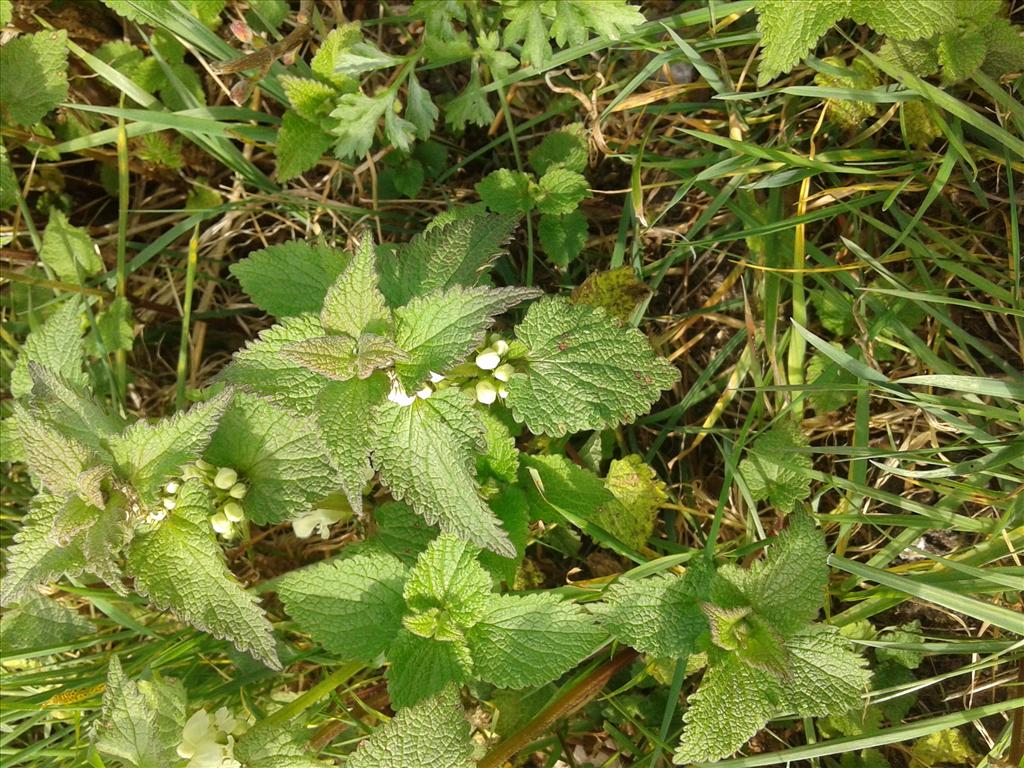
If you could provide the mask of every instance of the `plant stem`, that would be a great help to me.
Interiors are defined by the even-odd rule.
[[[127,224],[130,188],[129,179],[129,160],[125,122],[122,114],[118,121],[118,129],[116,142],[118,163],[118,232],[116,256],[116,298],[127,300],[127,264],[126,260]],[[126,399],[127,379],[127,369],[126,350],[118,348],[115,352],[115,373],[116,391],[119,402],[124,405]],[[124,97],[122,93],[121,106],[124,107]]]
[[[269,729],[281,725],[299,715],[318,701],[329,694],[336,688],[364,668],[362,663],[350,663],[341,666],[321,681],[304,693],[267,717],[261,723]]]
[[[558,720],[575,712],[598,694],[615,674],[633,662],[639,655],[635,650],[627,648],[616,653],[613,657],[567,691],[558,699],[553,702],[517,732],[495,746],[478,764],[478,768],[498,768],[511,758],[520,752]]]
[[[176,393],[175,406],[177,411],[183,410],[185,402],[190,324],[197,259],[198,243],[198,223],[189,244],[186,275],[185,292],[183,303],[182,323],[176,375]]]

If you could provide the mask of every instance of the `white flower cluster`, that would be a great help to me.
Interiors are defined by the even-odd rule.
[[[393,372],[390,372],[391,390],[387,399],[402,407],[406,407],[413,404],[418,399],[427,399],[435,392],[441,382],[445,380],[444,376],[435,372],[431,372],[429,382],[413,395],[408,395],[401,383]]]
[[[217,467],[201,459],[184,468],[183,475],[185,479],[197,478],[203,480],[213,492],[215,505],[218,511],[211,515],[209,519],[211,525],[217,534],[228,540],[235,538],[239,531],[237,527],[245,518],[244,510],[240,502],[248,494],[248,486],[239,480],[237,471],[229,467]]]
[[[198,710],[189,719],[183,729],[181,742],[177,748],[177,753],[181,758],[189,760],[186,768],[242,768],[241,763],[235,759],[233,753],[235,737],[243,734],[248,728],[248,724],[239,720],[225,707],[220,707],[211,718],[205,709]]]
[[[506,384],[514,371],[512,364],[504,361],[509,349],[508,342],[496,335],[492,334],[489,345],[478,352],[474,361],[477,368],[489,374],[478,379],[475,386],[475,396],[478,402],[485,405],[491,405],[498,399],[507,398],[508,392]]]

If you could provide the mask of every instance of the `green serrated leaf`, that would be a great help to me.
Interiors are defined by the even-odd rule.
[[[287,75],[280,75],[279,80],[292,107],[299,116],[310,123],[316,124],[331,111],[339,93],[332,86],[317,80]]]
[[[920,77],[927,77],[937,72],[939,68],[939,64],[936,47],[932,40],[896,40],[891,38],[886,40],[878,52],[880,56],[893,62],[909,72]]]
[[[279,581],[278,592],[289,615],[325,649],[343,658],[371,663],[390,646],[402,625],[401,620],[406,608],[402,592],[409,571],[398,559],[383,553],[369,553],[318,564],[289,573]]]
[[[483,85],[480,78],[478,67],[474,65],[469,83],[456,97],[447,102],[445,109],[445,121],[455,132],[462,132],[468,123],[486,128],[494,120],[495,114],[488,101],[486,93],[482,89]]]
[[[419,636],[406,629],[401,629],[389,651],[390,666],[387,673],[389,695],[393,706],[400,709],[413,706],[422,700],[438,693],[451,683],[462,683],[468,680],[468,652],[462,642],[444,642]]]
[[[586,169],[588,162],[588,150],[584,127],[579,124],[574,124],[546,134],[540,144],[528,153],[530,165],[538,176],[542,176],[550,169],[556,166],[560,166],[581,174]]]
[[[924,652],[899,648],[876,647],[874,652],[879,663],[892,662],[898,664],[908,669],[916,669],[924,659]],[[919,619],[915,621],[902,625],[893,630],[880,634],[877,638],[882,641],[906,645],[914,645],[924,643]]]
[[[354,512],[361,513],[363,488],[374,474],[370,462],[370,453],[373,446],[371,429],[375,407],[384,401],[390,389],[390,384],[384,374],[378,373],[364,379],[355,378],[342,382],[330,382],[323,388],[316,401],[316,417],[333,463],[339,470],[341,486]]]
[[[485,430],[468,397],[456,389],[446,389],[406,407],[387,401],[376,409],[372,428],[374,452],[372,460],[384,483],[398,500],[404,500],[430,523],[436,523],[444,530],[508,557],[515,556],[515,550],[478,492],[475,474],[475,454],[486,449]]]
[[[313,168],[323,157],[334,143],[333,137],[321,129],[318,124],[307,120],[294,111],[288,109],[284,114],[275,145],[275,153],[277,160],[277,180],[283,182],[292,179]],[[289,281],[284,281],[283,287],[291,287]],[[297,243],[290,243],[286,245],[300,245]]]
[[[32,389],[28,400],[29,410],[35,417],[57,429],[63,434],[97,452],[102,454],[104,440],[123,431],[126,424],[119,415],[109,413],[81,391],[73,387],[48,369],[31,362],[29,367]]]
[[[0,621],[0,635],[4,636],[4,654],[14,654],[31,649],[51,647],[70,643],[95,631],[95,627],[88,619],[56,600],[31,591],[14,607],[5,611]]]
[[[328,246],[293,241],[259,250],[231,266],[230,271],[239,281],[243,289],[261,309],[279,318],[319,312],[329,289],[336,281],[350,260],[349,253]]]
[[[394,342],[387,338],[373,334],[362,334],[358,340],[343,335],[316,337],[293,343],[282,349],[285,355],[306,368],[334,381],[346,381],[354,377],[365,379],[376,371],[391,367],[396,361],[408,359],[408,355]]]
[[[523,596],[494,596],[488,604],[486,611],[469,631],[467,637],[474,664],[474,676],[500,687],[519,688],[542,685],[556,679],[594,652],[606,639],[605,632],[595,624],[581,608],[550,593],[539,593]]]
[[[502,254],[516,224],[516,218],[488,214],[474,210],[469,215],[448,217],[437,224],[437,220],[406,244],[397,248],[392,254],[379,254],[380,287],[392,308],[404,305],[415,297],[459,286],[476,286],[486,281],[486,274],[498,257]]]
[[[536,67],[542,67],[552,55],[547,25],[542,12],[542,4],[531,0],[512,0],[502,4],[502,14],[509,22],[504,31],[504,39],[505,47],[509,47],[522,40],[522,62]]]
[[[487,412],[480,414],[486,430],[487,451],[477,457],[477,474],[482,478],[490,476],[507,483],[515,483],[519,467],[519,453],[512,435],[507,425],[493,414]]]
[[[76,479],[95,459],[94,454],[83,444],[61,433],[58,428],[35,417],[27,408],[17,405],[13,411],[19,441],[30,471],[42,488],[57,496],[64,496],[77,491]]]
[[[491,597],[492,579],[477,560],[478,549],[464,541],[448,534],[441,534],[429,544],[427,548],[419,557],[404,588],[404,596],[410,610],[416,613],[422,613],[438,608],[460,628],[470,627],[481,617]]]
[[[768,547],[765,558],[754,563],[743,586],[743,590],[752,607],[786,637],[816,618],[824,605],[826,587],[828,580],[827,551],[824,537],[809,514],[799,513],[789,517],[789,525]]]
[[[759,67],[758,85],[763,86],[778,75],[789,71],[814,48],[818,40],[838,21],[849,14],[851,0],[758,0],[756,6],[763,53]]]
[[[83,310],[81,298],[76,295],[66,300],[48,317],[41,327],[31,332],[22,348],[11,374],[11,392],[17,399],[26,395],[33,389],[28,364],[35,363],[59,376],[71,385],[83,389],[87,386],[88,380],[83,370],[83,349],[81,341],[81,314]]]
[[[96,317],[96,333],[102,343],[102,351],[107,354],[118,351],[131,351],[134,341],[134,330],[132,308],[126,297],[116,297],[105,310]]]
[[[325,497],[336,488],[337,477],[314,419],[293,414],[257,396],[240,392],[234,395],[230,405],[224,413],[204,454],[205,460],[216,466],[233,468],[249,490],[240,502],[248,519],[260,525],[272,524],[286,520],[310,509],[315,502]]]
[[[1024,71],[1024,37],[1021,26],[1012,24],[1007,19],[995,16],[983,30],[987,41],[987,53],[982,68],[986,74],[995,77],[1000,77],[1008,73]]]
[[[982,65],[986,57],[988,46],[985,36],[980,30],[969,30],[962,33],[950,32],[938,36],[937,54],[942,73],[942,79],[945,85],[957,84],[971,77]]]
[[[395,311],[395,341],[408,355],[408,359],[395,362],[395,371],[407,392],[416,391],[432,372],[443,372],[461,362],[482,343],[495,317],[522,302],[539,296],[540,292],[534,289],[510,287],[505,288],[467,287],[457,286],[444,291],[415,298]]]
[[[621,579],[613,584],[606,593],[604,603],[599,605],[599,617],[603,626],[617,639],[644,653],[657,657],[684,658],[693,653],[697,639],[709,629],[708,620],[698,602],[706,595],[712,570],[699,558],[688,569],[684,576],[660,576],[649,579]]]
[[[620,460],[612,460],[604,483],[619,502],[622,513],[614,515],[606,508],[597,513],[595,522],[618,539],[634,549],[638,550],[644,547],[653,533],[658,511],[667,498],[666,488],[653,469],[645,463],[641,456],[630,454]]]
[[[711,762],[732,754],[757,733],[777,710],[775,702],[780,694],[778,682],[770,673],[748,666],[735,655],[726,654],[717,662],[709,665],[697,692],[689,697],[684,719],[685,723],[680,745],[675,753],[673,762],[680,765],[696,762]]]
[[[310,67],[314,75],[322,81],[340,89],[352,87],[354,83],[353,79],[347,75],[337,71],[337,62],[340,55],[354,44],[362,39],[362,34],[358,23],[349,23],[336,26],[327,34],[310,63]]]
[[[208,522],[212,507],[206,487],[199,480],[189,480],[181,487],[174,512],[148,532],[139,534],[130,542],[126,554],[127,571],[134,579],[136,592],[148,598],[158,609],[170,609],[183,621],[218,638],[230,641],[238,648],[275,670],[281,670],[270,625],[252,594],[247,593],[227,568],[222,551]]]
[[[799,451],[808,445],[798,426],[788,421],[783,421],[757,437],[740,464],[739,471],[754,501],[767,500],[783,512],[790,512],[797,503],[808,498],[812,479],[800,470],[812,468],[810,455]]]
[[[555,215],[564,215],[575,211],[581,201],[590,197],[589,186],[585,177],[581,174],[563,167],[557,166],[548,170],[539,180],[536,199],[536,207],[542,214]]]
[[[373,516],[377,529],[371,541],[378,545],[407,565],[413,565],[419,556],[438,535],[438,528],[429,525],[406,504],[391,501],[374,509]]]
[[[290,723],[282,726],[264,720],[258,723],[239,738],[234,747],[234,758],[247,768],[325,768],[327,764],[315,758],[309,750],[308,735],[302,725]]]
[[[58,208],[51,208],[49,219],[43,235],[43,243],[40,252],[40,259],[55,272],[60,280],[76,285],[82,285],[85,279],[102,271],[104,265],[91,238],[85,230],[71,225],[65,215]]]
[[[6,149],[0,145],[0,210],[7,211],[16,207],[21,196],[21,189]]]
[[[546,214],[541,216],[538,228],[538,235],[545,252],[556,265],[564,269],[579,255],[586,243],[588,232],[588,221],[581,211],[577,210],[559,216]]]
[[[866,660],[851,649],[849,641],[840,634],[837,628],[819,624],[809,626],[788,638],[785,643],[788,660],[786,682],[781,688],[780,711],[791,711],[804,716],[821,716],[848,711],[862,705],[861,697],[869,688],[870,672],[865,668]]]
[[[534,516],[547,522],[557,523],[562,521],[562,512],[590,521],[605,507],[618,508],[615,498],[595,474],[576,465],[561,455],[524,455],[520,457],[520,486],[524,488],[529,499]]]
[[[65,506],[65,499],[42,493],[33,497],[28,512],[22,519],[20,528],[14,537],[14,543],[9,547],[4,578],[0,582],[0,604],[5,605],[19,602],[29,595],[36,586],[52,582],[64,575],[78,575],[85,569],[84,558],[78,545],[74,543],[66,547],[55,546],[51,535],[56,517]]]
[[[136,768],[164,768],[178,761],[176,750],[186,718],[186,697],[184,689],[179,682],[167,679],[157,682],[134,682],[126,677],[117,656],[112,656],[109,664],[100,721],[95,731],[95,746],[98,751]]]
[[[631,4],[624,0],[555,0],[550,33],[559,46],[577,45],[587,42],[589,30],[615,41],[632,32],[646,20],[640,7]]]
[[[378,287],[375,248],[370,231],[364,231],[348,265],[326,294],[320,315],[323,326],[331,333],[344,334],[357,339],[365,332],[380,334],[390,327],[391,314]]]
[[[257,340],[248,342],[245,348],[235,354],[234,361],[219,374],[219,380],[245,388],[299,414],[310,415],[314,413],[317,399],[328,380],[288,357],[283,351],[292,344],[325,335],[318,316],[305,314],[286,318],[280,323],[260,333]]]
[[[646,339],[639,331],[617,327],[604,311],[553,297],[534,303],[516,329],[517,338],[527,347],[525,371],[514,373],[508,384],[509,395],[507,401],[517,421],[524,422],[535,433],[556,436],[628,422],[649,409],[663,391],[679,379],[679,372],[664,359],[655,356]]]
[[[205,402],[193,406],[190,410],[152,424],[144,421],[137,422],[120,435],[109,438],[109,450],[122,477],[130,481],[144,504],[154,501],[165,483],[178,474],[181,466],[200,457],[210,441],[220,419],[231,402],[233,392],[226,391]]]
[[[34,125],[59,104],[67,100],[68,94],[67,63],[68,50],[67,33],[63,30],[50,30],[29,34],[24,34],[0,46],[0,70],[5,74],[0,80],[0,110],[5,122],[27,127]]]
[[[385,111],[390,109],[394,98],[394,94],[384,94],[374,97],[368,97],[359,92],[341,95],[330,116],[335,122],[331,132],[335,137],[334,151],[337,157],[343,159],[363,156],[368,152],[372,144],[378,123]]]
[[[531,179],[527,174],[507,169],[499,169],[489,174],[474,186],[484,204],[494,212],[508,215],[527,212],[534,206],[530,194]]]
[[[421,86],[414,74],[409,77],[407,88],[406,118],[415,126],[416,137],[422,140],[428,139],[433,132],[439,112],[433,101],[429,92]]]
[[[473,743],[470,739],[470,728],[461,705],[458,689],[455,685],[448,685],[435,695],[424,699],[412,707],[400,710],[395,718],[377,729],[348,759],[349,768],[461,768],[472,768]]]
[[[851,0],[849,16],[858,23],[869,25],[877,32],[899,40],[915,40],[929,38],[935,34],[955,29],[966,8],[968,15],[980,14],[989,16],[999,8],[1000,0],[967,0],[963,2],[950,2],[946,0]]]

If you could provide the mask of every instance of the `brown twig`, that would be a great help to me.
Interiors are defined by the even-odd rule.
[[[639,655],[635,650],[627,648],[618,652],[607,662],[596,669],[541,712],[517,732],[495,746],[478,764],[478,768],[497,768],[524,749],[539,736],[550,728],[554,723],[578,710],[598,694],[615,674],[633,662]]]
[[[275,61],[296,47],[309,35],[311,28],[309,21],[313,5],[313,0],[302,0],[297,18],[299,23],[286,37],[257,51],[227,62],[218,62],[211,65],[212,70],[218,74],[232,74],[250,70],[258,70],[265,73]]]

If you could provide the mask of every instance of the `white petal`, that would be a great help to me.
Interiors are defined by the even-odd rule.
[[[514,367],[508,362],[497,367],[493,372],[493,377],[499,381],[506,383],[514,372]]]
[[[214,485],[221,490],[226,490],[232,487],[238,480],[237,472],[233,469],[229,467],[222,467],[217,473],[214,479]]]
[[[216,533],[223,536],[228,536],[233,528],[231,521],[221,512],[218,512],[209,518],[211,525]]]
[[[310,537],[313,531],[320,523],[319,518],[312,511],[305,513],[299,517],[292,520],[293,531],[298,538],[306,538]]]
[[[477,401],[485,405],[493,404],[497,398],[497,389],[491,381],[487,380],[482,380],[477,383],[475,388]]]
[[[446,378],[442,374],[432,371],[431,370],[429,378],[430,382],[435,384],[441,382]]]
[[[429,398],[433,394],[433,390],[430,386],[426,386],[419,390],[416,394],[417,397],[424,400]]]
[[[199,709],[189,718],[184,727],[182,734],[183,741],[196,744],[206,739],[209,729],[210,723],[208,714],[205,709]]]
[[[491,350],[486,350],[476,356],[475,363],[478,368],[489,371],[495,369],[501,362],[501,358],[499,354]]]

